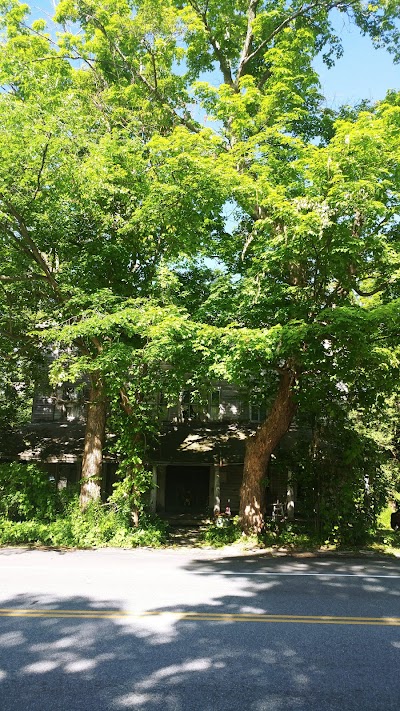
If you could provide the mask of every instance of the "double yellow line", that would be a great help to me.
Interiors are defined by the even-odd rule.
[[[356,625],[400,626],[400,617],[362,617],[323,615],[296,615],[274,614],[199,612],[183,612],[153,611],[136,613],[131,611],[109,610],[98,609],[94,610],[83,609],[83,610],[36,609],[0,608],[0,617],[38,618],[45,619],[50,618],[71,619],[119,619],[123,618],[140,619],[152,617],[164,618],[179,621],[243,622],[286,623],[315,624]]]

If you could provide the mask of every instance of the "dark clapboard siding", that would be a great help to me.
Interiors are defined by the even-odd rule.
[[[45,422],[54,420],[54,415],[55,407],[54,400],[48,397],[36,396],[33,403],[32,414],[32,422]]]
[[[243,465],[228,465],[220,468],[220,499],[221,511],[224,511],[229,499],[232,513],[238,513],[239,509],[240,493],[240,487],[242,482],[243,472]]]

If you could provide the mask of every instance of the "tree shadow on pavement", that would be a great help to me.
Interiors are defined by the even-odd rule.
[[[230,572],[230,594],[210,596],[207,604],[153,609],[149,616],[127,617],[116,601],[94,599],[82,596],[64,597],[62,601],[51,597],[19,595],[2,602],[3,613],[0,618],[0,711],[122,711],[128,709],[143,711],[284,711],[338,711],[364,708],[370,711],[391,711],[398,708],[398,667],[400,660],[400,627],[312,624],[293,622],[238,621],[235,616],[246,613],[305,614],[306,602],[328,599],[324,591],[342,615],[346,614],[346,599],[353,595],[354,578],[329,578],[330,567],[326,566],[327,578],[310,577],[304,593],[294,589],[299,598],[298,610],[288,609],[288,589],[299,582],[297,578],[258,576],[253,556],[240,559],[249,565],[246,574],[233,559],[200,559],[184,564],[197,575],[208,575],[212,587],[214,574]],[[399,594],[399,582],[385,578],[383,595]],[[9,609],[38,611],[39,617],[3,616]],[[228,613],[234,617],[220,621],[207,619],[207,614]],[[272,563],[272,573],[284,572],[285,562]],[[110,619],[92,616],[112,609],[115,616]],[[365,577],[365,585],[379,584],[380,580]],[[186,619],[177,613],[194,613],[194,619]],[[59,617],[46,616],[46,610],[58,611]],[[315,562],[308,569],[315,570]],[[326,610],[313,614],[327,614]]]

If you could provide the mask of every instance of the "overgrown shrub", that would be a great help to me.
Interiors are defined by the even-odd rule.
[[[52,521],[46,522],[36,519],[21,521],[11,521],[0,517],[0,544],[6,545],[33,544],[51,546],[86,548],[110,546],[131,548],[139,546],[148,546],[155,547],[164,543],[167,537],[165,524],[157,518],[143,515],[140,519],[138,528],[132,528],[127,525],[125,515],[117,510],[112,506],[98,502],[91,503],[84,512],[80,511],[78,496],[69,503],[66,510]]]
[[[35,464],[27,464],[15,462],[0,465],[0,516],[12,521],[28,521],[34,519],[44,522],[53,520],[62,508],[62,500],[56,486],[55,482],[50,480],[48,474]]]
[[[87,548],[91,547],[114,546],[119,547],[158,546],[167,540],[166,525],[156,517],[140,513],[139,527],[131,527],[131,518],[126,507],[126,500],[122,498],[123,506],[115,498],[104,504],[99,501],[93,502],[82,512],[79,505],[79,499],[74,486],[58,491],[54,481],[50,480],[48,474],[35,464],[14,463],[0,465],[0,545],[37,544],[52,546]]]
[[[307,548],[317,548],[320,542],[315,534],[307,529],[304,525],[289,521],[284,521],[278,524],[272,521],[270,525],[266,524],[265,529],[259,536],[259,542],[266,547],[281,547],[298,549]]]
[[[202,532],[201,539],[206,543],[218,547],[233,543],[241,538],[242,533],[239,524],[238,516],[234,518],[226,521],[226,525],[219,525],[218,521],[210,524],[204,532]]]

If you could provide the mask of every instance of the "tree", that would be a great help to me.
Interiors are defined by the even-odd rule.
[[[398,288],[398,173],[394,157],[398,151],[398,96],[389,96],[386,101],[367,112],[362,110],[356,120],[338,119],[333,128],[334,134],[328,143],[319,145],[288,136],[258,146],[253,164],[255,191],[259,187],[261,217],[256,221],[250,220],[248,211],[228,248],[233,270],[241,276],[226,290],[235,301],[228,314],[229,319],[235,313],[236,322],[248,327],[274,328],[285,325],[270,364],[278,373],[269,417],[247,446],[241,508],[242,519],[249,528],[262,526],[263,482],[270,455],[292,420],[303,381],[306,386],[308,374],[328,373],[337,382],[354,386],[357,379],[374,394],[393,387],[397,363],[395,354],[396,342],[385,341],[381,323],[388,327],[394,317],[398,325],[398,302],[390,300]],[[376,384],[375,369],[382,370],[384,383]],[[264,386],[271,399],[271,376]],[[261,150],[269,157],[263,160]],[[231,247],[236,238],[236,251]],[[377,306],[388,301],[387,307]]]
[[[165,263],[198,250],[212,223],[220,224],[219,211],[224,199],[219,186],[218,198],[207,168],[213,158],[208,142],[197,141],[184,165],[180,165],[182,139],[178,131],[172,138],[166,156],[165,137],[152,135],[151,125],[144,128],[135,108],[123,109],[107,98],[108,84],[97,72],[73,69],[69,60],[76,59],[76,53],[65,51],[66,37],[57,45],[40,20],[29,27],[26,22],[26,7],[12,2],[3,15],[4,38],[1,71],[4,90],[0,98],[2,153],[0,204],[1,208],[3,249],[9,260],[1,279],[8,294],[17,293],[16,312],[21,309],[26,316],[25,329],[40,343],[40,328],[78,322],[112,313],[129,297],[151,298],[160,293]],[[81,503],[84,508],[89,500],[100,495],[101,467],[107,409],[110,405],[105,378],[107,371],[105,353],[109,335],[100,329],[100,335],[86,328],[85,335],[74,339],[68,344],[86,363],[86,375],[90,384],[82,473]],[[126,386],[120,387],[119,404],[129,418],[133,412]],[[196,167],[197,185],[192,185],[189,178]],[[202,156],[202,165],[197,166],[197,154]],[[181,178],[174,186],[176,170]],[[15,287],[24,284],[24,291]]]
[[[296,409],[296,393],[306,373],[330,369],[333,379],[345,381],[373,365],[390,370],[397,363],[380,346],[381,330],[370,332],[363,342],[356,338],[361,310],[371,310],[379,299],[384,302],[396,294],[398,262],[398,173],[394,157],[398,152],[398,96],[390,95],[379,107],[340,114],[335,121],[320,109],[318,79],[311,67],[316,52],[333,45],[340,51],[329,20],[332,5],[321,4],[273,6],[255,2],[238,6],[187,4],[182,7],[188,68],[191,79],[217,64],[225,81],[218,89],[203,80],[194,87],[209,117],[216,118],[223,140],[216,158],[231,181],[231,204],[236,207],[237,227],[234,234],[217,242],[213,250],[227,267],[232,278],[226,278],[225,299],[221,294],[221,285],[202,312],[209,314],[219,308],[224,319],[241,327],[273,329],[285,325],[268,364],[262,358],[252,382],[266,369],[277,376],[269,375],[265,386],[271,414],[247,445],[241,501],[241,517],[245,530],[262,528],[264,482],[269,457],[290,424]],[[337,10],[350,13],[363,32],[368,32],[376,44],[383,43],[393,51],[397,61],[395,14],[388,18],[388,7],[363,8],[360,4],[337,5]],[[237,364],[228,355],[226,376],[239,379]],[[353,349],[349,343],[349,333],[354,338]]]

